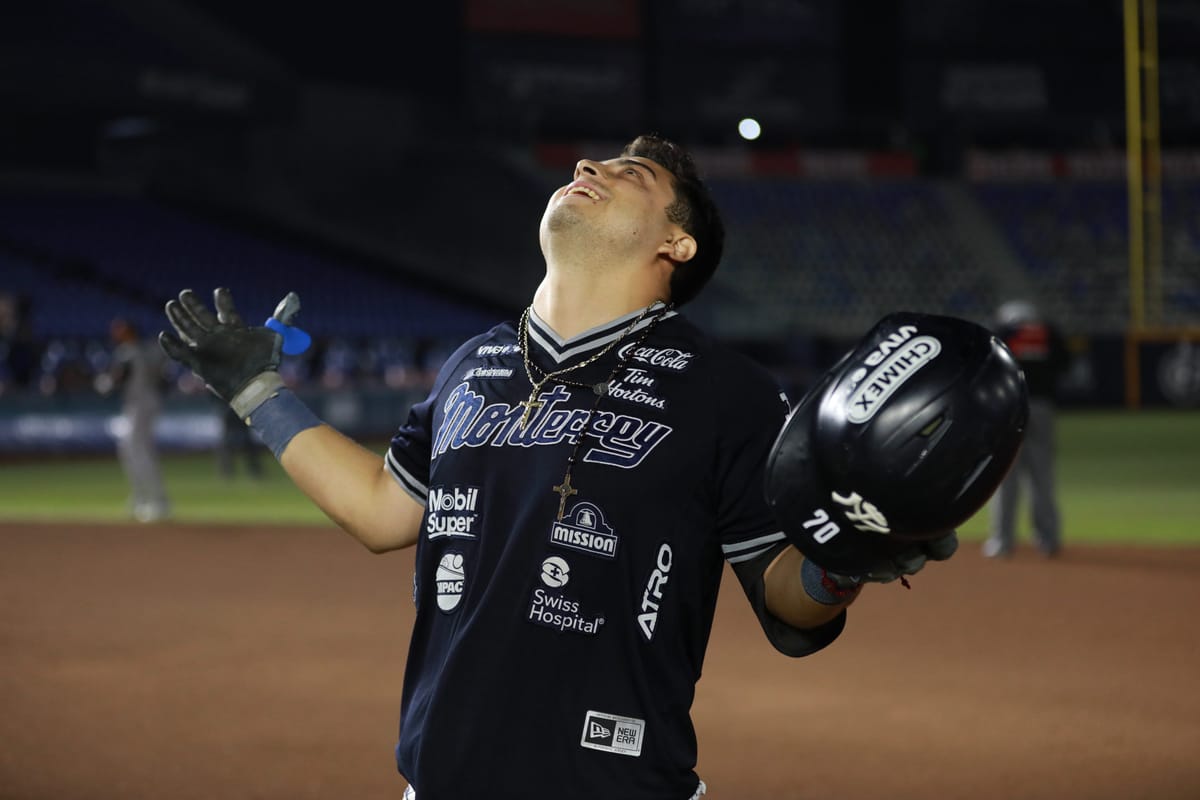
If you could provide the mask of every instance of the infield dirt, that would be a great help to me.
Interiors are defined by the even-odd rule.
[[[16,800],[189,800],[193,798],[399,798],[403,785],[391,760],[411,617],[412,552],[373,556],[330,527],[0,525],[0,798]],[[911,591],[896,584],[870,587],[853,609],[842,639],[820,654],[792,661],[770,648],[729,570],[693,714],[700,744],[699,771],[715,800],[994,798],[1036,800],[1195,800],[1200,790],[1200,548],[1134,548],[1070,546],[1058,560],[1046,561],[1027,549],[1007,561],[987,561],[970,542],[948,563],[934,565],[913,578]]]

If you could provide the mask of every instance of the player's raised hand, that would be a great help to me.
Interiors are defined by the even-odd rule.
[[[290,326],[300,308],[299,297],[292,291],[277,306],[274,316],[263,326],[247,326],[234,306],[231,293],[226,287],[214,290],[215,315],[190,289],[182,291],[177,299],[169,301],[164,309],[177,335],[162,330],[158,338],[161,347],[169,357],[186,365],[205,382],[208,389],[231,405],[241,418],[245,418],[284,383],[277,372],[283,352],[301,352],[307,345],[308,335]]]

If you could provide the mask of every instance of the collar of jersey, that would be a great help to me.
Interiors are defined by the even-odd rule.
[[[643,313],[641,309],[588,330],[570,339],[564,339],[552,330],[537,314],[534,310],[530,309],[528,324],[530,345],[543,353],[558,366],[581,356],[586,356],[608,345],[621,336],[629,324]],[[664,319],[677,315],[674,310],[656,315],[665,304],[657,301],[645,317],[630,330],[628,335],[632,336],[658,319]]]

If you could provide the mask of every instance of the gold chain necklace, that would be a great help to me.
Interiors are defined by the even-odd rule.
[[[539,398],[543,385],[552,380],[571,385],[590,388],[600,394],[602,384],[592,385],[566,379],[561,376],[589,365],[601,358],[609,352],[627,336],[655,307],[660,302],[655,300],[612,341],[602,349],[580,363],[556,371],[546,372],[540,368],[536,368],[544,374],[540,380],[534,380],[533,371],[535,367],[531,362],[529,343],[529,317],[532,306],[527,306],[520,319],[520,343],[526,375],[532,386],[531,392],[527,401],[517,403],[524,408],[520,421],[520,426],[523,431],[534,412],[545,404]]]
[[[649,306],[612,342],[595,355],[572,367],[544,374],[540,381],[534,382],[528,344],[529,306],[523,314],[520,323],[520,341],[524,357],[526,373],[533,387],[529,400],[518,404],[525,407],[521,422],[523,430],[533,409],[543,405],[538,396],[543,385],[551,380],[585,388],[592,388],[596,397],[575,440],[561,484],[552,487],[552,491],[560,496],[556,520],[561,521],[565,512],[565,503],[570,496],[578,494],[578,490],[571,483],[573,469],[583,442],[589,430],[600,401],[608,392],[609,385],[624,368],[630,355],[672,308],[672,304],[662,305],[650,323],[642,330],[626,353],[618,358],[617,363],[604,381],[593,385],[565,379],[561,375],[592,363],[611,350],[629,334],[655,307],[659,300]]]

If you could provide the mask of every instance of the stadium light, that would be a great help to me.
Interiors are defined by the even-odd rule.
[[[738,126],[738,131],[742,138],[749,141],[753,141],[759,137],[761,133],[761,127],[755,119],[747,117],[739,121]]]

